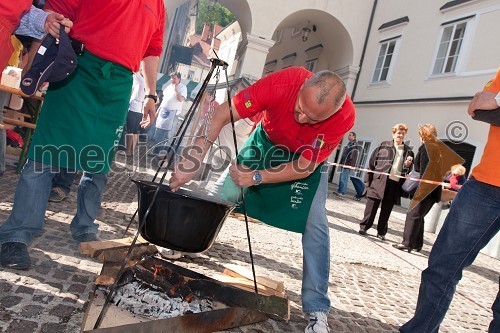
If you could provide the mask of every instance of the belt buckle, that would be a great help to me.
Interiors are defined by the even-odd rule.
[[[76,55],[80,56],[84,54],[85,52],[85,44],[82,43],[74,39],[71,39],[71,43],[74,51],[75,51]]]

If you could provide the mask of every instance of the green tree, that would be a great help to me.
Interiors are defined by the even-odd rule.
[[[212,7],[209,0],[198,0],[198,16],[196,24],[196,33],[201,34],[205,23],[209,23],[213,29],[215,24],[225,27],[231,23],[235,21],[234,15],[225,7],[217,3]]]

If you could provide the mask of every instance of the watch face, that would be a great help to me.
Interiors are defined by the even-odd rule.
[[[253,178],[254,183],[255,185],[259,185],[262,181],[262,175],[257,171],[255,171],[252,178]]]

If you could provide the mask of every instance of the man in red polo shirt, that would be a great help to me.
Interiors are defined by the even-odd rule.
[[[314,74],[302,68],[292,67],[269,75],[236,95],[232,100],[234,121],[262,113],[262,120],[240,151],[236,163],[230,167],[230,178],[226,179],[221,196],[228,200],[232,195],[225,195],[236,187],[244,188],[247,214],[269,224],[285,229],[302,233],[303,257],[302,310],[310,316],[305,332],[328,332],[327,315],[330,309],[328,289],[330,254],[329,232],[325,206],[327,194],[327,173],[320,167],[336,147],[344,135],[354,126],[355,110],[340,77],[329,71],[321,71]],[[195,143],[196,149],[190,149],[188,158],[177,165],[170,181],[170,187],[174,190],[191,180],[211,144],[217,137],[222,127],[230,122],[229,104],[225,102],[216,108],[207,138],[199,138]]]
[[[27,246],[35,236],[43,231],[44,219],[53,176],[62,168],[84,171],[78,190],[77,211],[70,225],[72,237],[78,242],[97,240],[98,223],[93,223],[99,211],[113,155],[114,146],[118,144],[125,120],[132,86],[132,74],[137,71],[142,60],[147,98],[144,104],[143,126],[147,126],[154,119],[156,96],[156,75],[163,44],[164,27],[166,15],[163,0],[120,1],[80,0],[46,0],[45,9],[60,13],[74,22],[70,35],[75,40],[85,45],[85,53],[78,55],[78,67],[66,80],[51,83],[47,92],[37,125],[37,129],[29,148],[28,157],[17,186],[12,212],[7,221],[0,226],[1,266],[14,269],[30,269],[30,261]]]

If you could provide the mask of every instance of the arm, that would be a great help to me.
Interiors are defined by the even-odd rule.
[[[143,72],[145,84],[145,89],[146,95],[156,95],[156,77],[158,68],[159,60],[159,56],[149,56],[143,59]],[[155,119],[156,109],[154,100],[150,98],[147,98],[144,103],[143,112],[143,118],[141,122],[141,127],[145,128],[151,125]]]
[[[187,93],[187,89],[186,87],[182,87],[182,90],[177,84],[175,87],[175,95],[176,99],[180,102],[182,102],[185,100]]]
[[[468,107],[468,112],[474,120],[482,121],[490,124],[496,126],[500,126],[500,107],[495,99],[497,92],[487,91],[483,91],[475,94]]]
[[[20,24],[14,32],[16,34],[30,36],[40,40],[47,32],[57,38],[59,37],[59,29],[61,24],[67,26],[66,32],[69,32],[69,28],[73,25],[72,21],[57,13],[52,13],[46,12],[33,6],[31,6],[30,10],[21,17]]]
[[[170,180],[169,185],[172,191],[176,191],[179,187],[188,182],[192,179],[197,170],[201,167],[203,159],[214,141],[215,141],[223,127],[230,122],[229,105],[227,101],[215,108],[213,117],[210,126],[210,130],[206,138],[202,137],[202,133],[204,133],[205,123],[198,132],[198,136],[191,146],[184,150],[184,155],[190,154],[189,156],[185,156],[181,162],[177,164]],[[233,105],[233,116],[235,122],[241,118]]]
[[[281,164],[278,168],[259,170],[259,172],[262,176],[262,184],[269,183],[278,183],[305,178],[311,174],[321,163],[315,163],[308,160],[301,155],[298,159],[290,162]],[[242,165],[233,164],[230,168],[230,175],[236,185],[243,187],[249,187],[254,185],[253,177],[254,173],[254,170]]]

